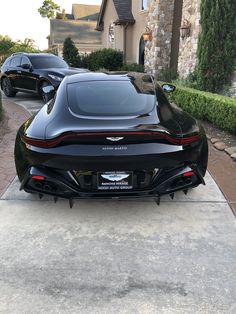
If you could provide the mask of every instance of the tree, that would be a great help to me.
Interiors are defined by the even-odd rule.
[[[75,45],[73,41],[73,40],[69,37],[65,39],[63,46],[63,57],[66,62],[70,65],[75,67],[79,67],[80,65],[80,57],[78,51],[78,50]]]
[[[3,63],[5,59],[11,55],[12,53],[21,51],[22,52],[39,52],[39,49],[35,48],[35,43],[33,39],[26,38],[22,41],[19,40],[15,42],[9,37],[0,35],[0,63]]]
[[[57,12],[56,15],[56,19],[68,20],[67,19],[67,18],[66,14],[65,9],[61,9],[63,10],[61,12]]]
[[[0,34],[0,55],[4,55],[8,54],[11,49],[15,44],[11,39],[10,37],[6,36],[1,36]]]
[[[35,46],[35,42],[34,40],[29,38],[26,38],[22,41],[18,40],[11,49],[11,53],[20,51],[25,52],[39,52],[39,48],[38,50]]]
[[[38,11],[43,18],[48,17],[46,18],[51,19],[55,18],[56,14],[56,13],[60,11],[60,6],[55,3],[51,0],[44,0],[42,5],[38,10]]]
[[[201,0],[201,32],[199,37],[198,50],[197,82],[201,89],[213,92],[218,92],[223,89],[225,85],[229,84],[231,76],[234,70],[235,65],[236,35],[235,37],[236,23],[236,0]]]

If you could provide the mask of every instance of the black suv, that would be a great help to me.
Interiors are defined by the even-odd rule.
[[[70,68],[64,60],[52,54],[44,53],[29,53],[19,52],[12,55],[5,61],[0,70],[0,86],[6,96],[10,97],[14,97],[18,91],[38,93],[44,100],[43,87],[50,85],[52,85],[56,90],[65,76],[88,71],[84,69],[74,68]]]

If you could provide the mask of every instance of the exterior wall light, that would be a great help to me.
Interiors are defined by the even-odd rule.
[[[182,24],[180,28],[180,35],[182,39],[186,38],[187,37],[190,35],[191,23],[186,19],[184,19]]]
[[[143,38],[145,42],[153,40],[152,39],[152,32],[148,26],[147,28],[146,26],[145,31],[143,34]]]

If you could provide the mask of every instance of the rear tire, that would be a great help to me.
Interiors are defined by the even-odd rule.
[[[15,96],[17,92],[18,91],[15,91],[12,87],[10,80],[6,77],[5,76],[2,80],[2,89],[4,93],[7,97],[15,97]]]

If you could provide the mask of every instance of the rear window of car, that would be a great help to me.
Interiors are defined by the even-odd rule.
[[[66,62],[60,58],[55,56],[30,56],[29,58],[32,64],[33,68],[38,69],[57,68],[68,68],[68,66]]]
[[[130,81],[89,81],[87,82],[80,82],[68,84],[67,88],[67,92],[69,107],[72,112],[78,115],[101,116],[116,116],[137,115],[150,112],[155,105],[156,99],[154,92],[150,92],[150,89],[145,91],[140,89],[134,82]]]

